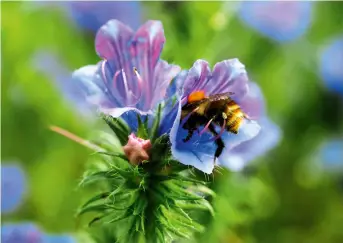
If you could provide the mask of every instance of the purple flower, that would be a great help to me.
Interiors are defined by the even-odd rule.
[[[240,9],[239,16],[246,24],[268,37],[280,42],[284,42],[291,41],[298,38],[304,34],[310,26],[312,10],[312,3],[308,1],[299,2],[295,1],[262,1],[250,2],[242,2]]]
[[[21,204],[28,186],[25,184],[27,183],[25,174],[23,170],[19,165],[15,164],[2,164],[1,167],[1,213],[10,213],[16,210]]]
[[[324,81],[326,85],[329,89],[337,92],[343,95],[343,70],[342,66],[343,62],[343,37],[340,37],[331,42],[324,50],[321,56],[321,74]]]
[[[228,155],[227,159],[223,160],[223,166],[227,167],[233,171],[241,170],[245,165],[254,159],[264,154],[276,146],[279,142],[281,138],[281,132],[280,128],[269,119],[266,114],[264,101],[262,92],[256,83],[250,82],[249,87],[249,92],[240,105],[244,109],[250,109],[250,116],[256,119],[258,123],[261,127],[261,130],[258,135],[250,140],[243,142],[239,145],[233,148]]]
[[[338,170],[342,172],[343,170],[343,140],[341,139],[334,139],[323,144],[320,150],[319,155],[320,158],[325,168],[329,170],[336,171]]]
[[[1,242],[4,243],[45,243],[45,241],[43,241],[43,233],[39,230],[37,226],[31,223],[24,223],[20,224],[6,224],[1,226]]]
[[[97,106],[99,111],[117,118],[125,113],[124,119],[133,127],[136,120],[135,115],[131,115],[130,111],[144,115],[152,114],[152,111],[161,100],[165,97],[167,88],[170,82],[180,70],[179,66],[169,64],[165,61],[161,60],[160,56],[165,40],[162,23],[158,21],[149,21],[143,24],[135,33],[127,26],[116,20],[111,20],[101,27],[96,35],[95,44],[97,53],[103,60],[96,65],[91,65],[80,68],[73,73],[73,79],[81,85],[86,94],[88,102]]]
[[[253,117],[255,111],[261,107],[257,103],[246,105],[245,100],[248,96],[250,82],[248,80],[247,74],[244,65],[236,59],[231,59],[217,63],[211,71],[207,62],[202,60],[198,60],[189,71],[185,74],[178,76],[178,79],[182,79],[183,88],[179,98],[181,100],[171,111],[169,116],[167,115],[164,120],[165,127],[172,126],[170,133],[171,149],[173,156],[182,163],[187,165],[191,165],[201,170],[206,173],[211,173],[214,167],[214,155],[217,147],[212,136],[208,131],[202,134],[195,132],[189,141],[185,142],[182,140],[187,137],[188,131],[180,126],[181,109],[188,96],[195,91],[201,90],[205,92],[206,96],[231,92],[235,93],[231,97],[236,102],[241,105],[242,110],[249,116]],[[226,164],[232,150],[239,145],[255,137],[260,132],[260,127],[256,122],[249,119],[244,119],[238,130],[238,134],[232,134],[228,132],[221,133],[221,137],[226,147],[218,159],[219,164],[224,165]],[[216,131],[219,133],[221,128],[217,127]]]
[[[84,93],[80,89],[79,85],[72,80],[71,76],[72,72],[68,70],[54,53],[42,50],[35,53],[33,57],[33,66],[40,72],[41,72],[47,76],[52,80],[54,84],[61,92],[67,101],[71,103],[79,113],[89,118],[91,117],[91,108],[85,101]]]

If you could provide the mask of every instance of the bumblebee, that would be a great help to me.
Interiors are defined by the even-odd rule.
[[[244,119],[249,117],[245,114],[244,114],[240,107],[235,101],[229,97],[235,93],[230,92],[212,95],[206,97],[204,91],[193,91],[187,98],[187,103],[182,107],[181,120],[181,125],[183,129],[188,130],[188,135],[182,140],[185,142],[189,141],[196,130],[200,135],[207,131],[211,132],[214,136],[213,140],[217,146],[214,156],[214,163],[221,154],[226,145],[221,138],[222,133],[226,131],[235,134],[237,134],[240,127]],[[216,130],[216,126],[222,127],[219,133]],[[199,126],[204,126],[203,130],[199,131]]]

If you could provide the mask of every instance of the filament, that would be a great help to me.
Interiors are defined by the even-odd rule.
[[[213,118],[211,119],[210,119],[204,128],[204,129],[199,132],[199,135],[201,135],[208,130],[209,125],[210,125],[214,118]]]
[[[105,66],[107,62],[106,58],[102,63],[101,66],[102,76],[106,84],[107,82],[108,84],[108,80],[107,77],[105,73]]]
[[[224,132],[225,131],[226,119],[224,119],[221,129],[221,130],[218,135],[217,135],[210,140],[213,141],[214,141],[221,137],[221,136]]]
[[[183,125],[187,122],[191,115],[199,109],[199,107],[196,108],[184,117],[181,121],[181,122],[180,126],[183,127]]]

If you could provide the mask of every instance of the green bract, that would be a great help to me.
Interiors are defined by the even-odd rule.
[[[78,211],[78,215],[93,212],[99,214],[89,222],[89,226],[99,225],[115,236],[118,242],[169,242],[177,238],[190,238],[194,232],[201,232],[205,229],[201,224],[197,223],[194,215],[204,211],[214,214],[212,207],[207,199],[214,196],[214,192],[206,186],[206,182],[198,180],[190,167],[184,165],[172,159],[170,149],[169,138],[167,134],[157,137],[157,129],[160,121],[161,107],[159,107],[156,117],[150,129],[148,127],[148,119],[143,121],[139,118],[139,124],[136,136],[145,139],[150,139],[152,147],[149,152],[150,156],[148,161],[144,161],[137,166],[130,164],[125,155],[107,146],[101,146],[105,150],[97,152],[97,163],[102,164],[97,168],[86,172],[84,177],[80,184],[82,186],[97,183],[101,185],[105,184],[105,188],[85,202]],[[119,118],[104,116],[105,121],[113,131],[123,147],[127,142],[130,132],[125,123]]]

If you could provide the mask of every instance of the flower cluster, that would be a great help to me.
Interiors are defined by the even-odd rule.
[[[153,115],[159,104],[166,103],[168,99],[174,95],[179,100],[173,107],[165,108],[158,134],[170,133],[171,152],[174,158],[186,165],[191,165],[207,173],[211,173],[214,167],[213,158],[216,149],[216,145],[209,132],[194,134],[191,140],[183,143],[182,138],[186,137],[188,131],[179,126],[182,107],[191,93],[200,90],[208,96],[229,92],[233,93],[232,99],[240,105],[244,113],[254,119],[245,119],[239,128],[238,134],[225,132],[220,135],[226,145],[222,154],[218,159],[219,165],[225,165],[233,169],[241,168],[247,160],[254,158],[253,154],[257,154],[275,145],[279,136],[279,130],[266,118],[262,94],[256,84],[249,81],[244,65],[237,59],[232,59],[217,63],[211,71],[207,62],[203,60],[197,61],[190,70],[181,72],[178,66],[169,64],[159,58],[165,39],[161,22],[155,21],[148,21],[134,33],[130,28],[116,20],[111,20],[98,31],[95,42],[97,53],[103,60],[96,65],[89,65],[74,72],[73,79],[83,87],[89,102],[97,106],[100,111],[113,117],[120,117],[124,119],[134,133],[138,127],[137,114],[142,117]],[[266,143],[261,145],[262,140],[255,142],[261,147],[248,154],[244,153],[245,149],[249,150],[250,146],[245,143],[258,135],[260,131],[260,125],[254,120],[260,120],[266,126],[261,135],[271,136]],[[168,86],[172,80],[172,85]]]
[[[96,64],[83,67],[73,72],[72,79],[83,91],[87,101],[99,111],[120,142],[121,148],[117,149],[104,141],[91,145],[74,136],[69,136],[95,150],[101,157],[101,166],[86,173],[80,185],[107,180],[107,186],[104,191],[87,201],[80,209],[79,215],[92,211],[101,213],[89,223],[103,222],[114,223],[120,221],[127,222],[121,226],[123,233],[116,232],[118,239],[127,242],[135,242],[143,236],[149,241],[165,242],[169,238],[174,236],[188,238],[193,231],[204,231],[203,226],[197,223],[191,216],[191,210],[204,210],[214,213],[208,200],[215,195],[202,179],[196,176],[197,169],[208,174],[212,173],[216,164],[234,170],[240,170],[250,161],[276,145],[280,137],[280,130],[267,117],[262,93],[257,84],[250,81],[244,65],[237,59],[230,59],[215,64],[212,71],[206,61],[198,59],[189,70],[181,71],[180,67],[160,59],[165,39],[163,27],[160,21],[148,21],[135,31],[117,20],[111,20],[98,30],[95,40],[95,48],[98,55],[102,60]]]

